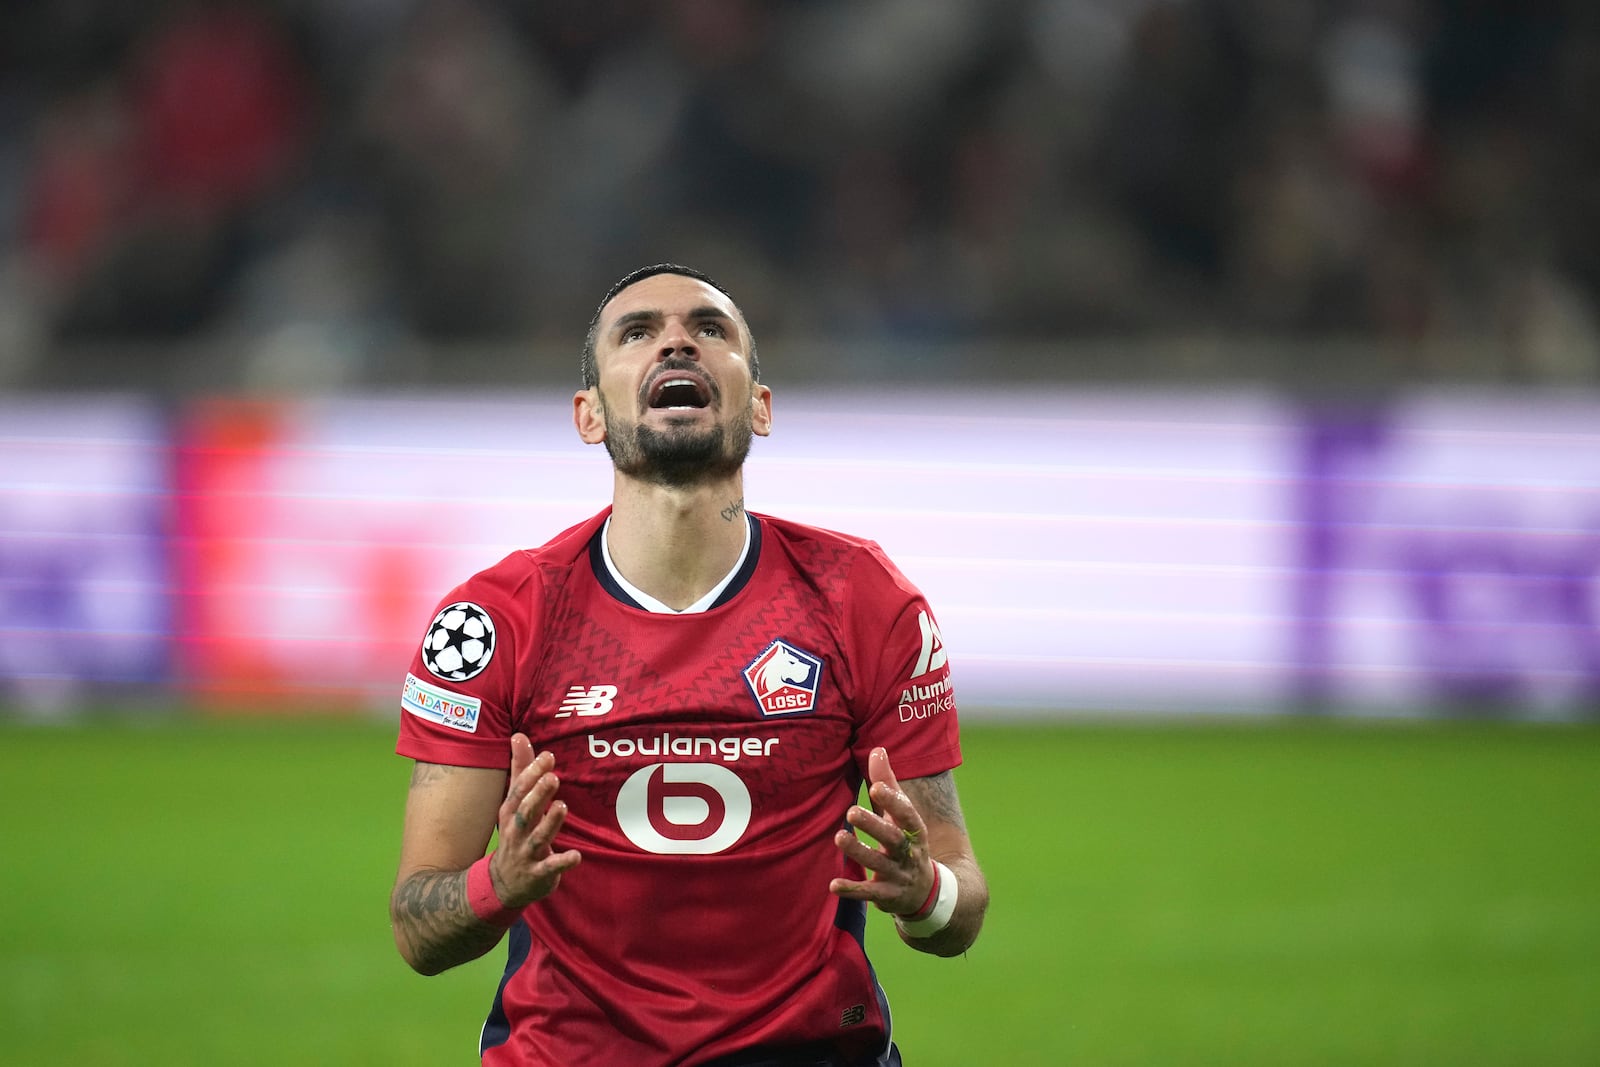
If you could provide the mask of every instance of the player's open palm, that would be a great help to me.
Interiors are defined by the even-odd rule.
[[[869,795],[873,810],[853,805],[845,815],[850,826],[868,835],[880,846],[872,849],[851,830],[840,830],[835,837],[836,847],[871,873],[867,881],[834,879],[829,888],[837,896],[871,902],[888,913],[900,915],[914,913],[925,899],[934,880],[933,867],[926,838],[926,823],[894,774],[886,749],[874,749],[869,756]]]
[[[582,855],[576,850],[555,851],[553,843],[564,822],[567,810],[564,802],[555,797],[560,783],[554,772],[554,755],[548,751],[535,755],[530,740],[519,732],[511,738],[511,770],[507,793],[498,813],[499,846],[489,867],[496,894],[507,907],[521,907],[549,895],[559,884],[562,874],[579,864]]]

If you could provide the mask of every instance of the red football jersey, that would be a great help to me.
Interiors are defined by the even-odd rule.
[[[833,897],[829,879],[863,877],[831,841],[862,784],[871,748],[884,746],[901,780],[937,774],[960,764],[957,718],[942,641],[927,602],[873,542],[763,516],[750,515],[751,545],[740,570],[708,611],[658,614],[636,604],[607,568],[599,544],[607,510],[534,550],[519,551],[460,585],[443,602],[406,679],[397,752],[420,761],[490,768],[509,766],[509,736],[519,730],[553,754],[569,816],[555,846],[581,850],[583,861],[550,896],[530,906],[509,934],[507,969],[481,1039],[485,1064],[688,1066],[758,1049],[798,1046],[826,1048],[850,1063],[897,1064],[886,1001],[864,951],[866,905]]]

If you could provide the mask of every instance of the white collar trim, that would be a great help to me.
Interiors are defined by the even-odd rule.
[[[612,517],[608,516],[601,532],[601,552],[604,563],[614,581],[643,608],[653,613],[666,614],[682,614],[703,613],[713,605],[743,567],[751,545],[751,532],[748,516],[744,524],[744,541],[738,558],[728,573],[700,599],[680,611],[672,608],[634,586],[617,569],[609,550],[609,528]]]

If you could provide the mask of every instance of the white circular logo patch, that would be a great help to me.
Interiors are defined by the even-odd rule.
[[[492,657],[495,645],[495,632],[492,620],[483,608],[471,602],[457,602],[446,607],[439,612],[429,629],[422,648],[423,663],[435,676],[452,681],[462,681],[476,676],[486,668]]]

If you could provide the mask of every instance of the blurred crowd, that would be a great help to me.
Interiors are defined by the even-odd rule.
[[[464,350],[574,351],[598,294],[627,268],[665,258],[701,266],[733,288],[760,333],[880,342],[912,368],[922,345],[1069,344],[1089,338],[1204,336],[1294,342],[1344,337],[1386,354],[1401,375],[1590,383],[1600,368],[1600,6],[1576,0],[225,0],[55,0],[0,6],[0,383],[77,385],[93,351],[134,352],[152,364],[203,341],[216,380],[287,385],[435,379]]]

